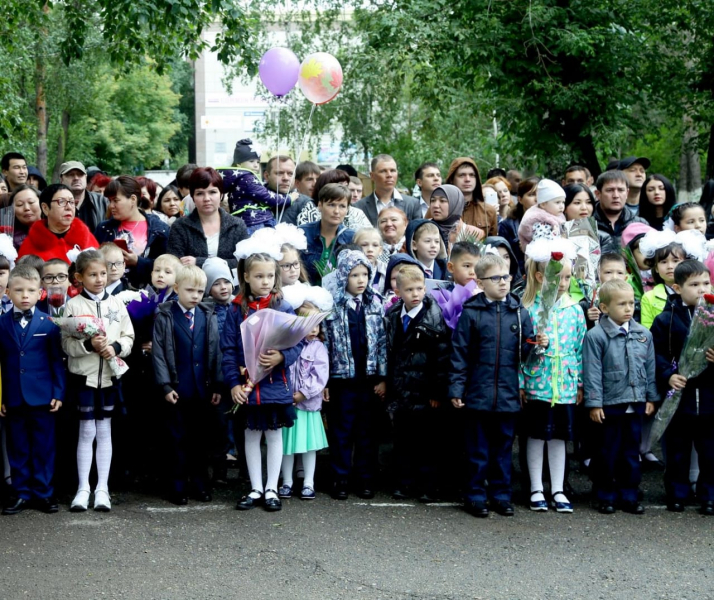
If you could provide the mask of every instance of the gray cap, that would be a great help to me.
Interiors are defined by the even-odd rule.
[[[60,174],[61,176],[74,169],[80,170],[82,173],[86,174],[86,170],[84,166],[81,162],[77,161],[69,161],[62,164],[60,168]]]

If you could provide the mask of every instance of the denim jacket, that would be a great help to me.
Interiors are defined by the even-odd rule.
[[[309,280],[312,285],[319,285],[323,276],[318,271],[317,264],[321,258],[323,250],[323,245],[320,232],[321,228],[321,221],[318,221],[299,226],[304,231],[307,241],[307,248],[300,254],[307,271]],[[346,228],[344,225],[340,225],[332,247],[331,256],[334,257],[334,252],[337,247],[351,242],[354,235],[354,231]]]

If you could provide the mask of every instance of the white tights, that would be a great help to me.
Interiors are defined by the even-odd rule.
[[[263,493],[263,489],[277,491],[283,455],[282,429],[261,431],[245,429],[245,454],[252,490]],[[267,449],[267,479],[265,489],[263,485],[261,449],[260,445],[263,433],[265,434]],[[277,497],[276,493],[269,493],[268,497]],[[252,497],[257,497],[257,493],[251,492]]]
[[[565,471],[566,449],[565,441],[556,439],[550,440],[546,442],[540,439],[528,438],[527,445],[527,460],[532,493],[544,490],[542,478],[543,470],[544,447],[547,442],[548,448],[548,462],[550,471],[551,485],[551,493],[559,492],[563,493]],[[559,497],[557,501],[562,501]]]
[[[107,418],[102,420],[80,420],[79,437],[77,452],[77,461],[79,480],[79,490],[90,491],[89,478],[93,457],[93,443],[96,438],[96,451],[97,473],[98,477],[96,491],[108,491],[108,479],[112,455],[111,424],[111,419]]]
[[[314,488],[314,477],[316,465],[316,451],[309,451],[305,453],[294,455],[283,455],[282,470],[283,484],[293,487],[293,468],[296,457],[302,457],[304,472],[304,479],[303,486]]]

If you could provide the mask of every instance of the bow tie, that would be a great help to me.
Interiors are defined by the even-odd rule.
[[[23,318],[28,321],[31,321],[33,315],[32,311],[28,309],[29,310],[21,311],[14,311],[14,320],[17,321],[21,321]]]

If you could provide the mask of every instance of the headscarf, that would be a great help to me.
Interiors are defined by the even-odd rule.
[[[446,218],[440,222],[432,218],[432,222],[439,228],[444,243],[448,246],[450,234],[462,217],[465,206],[465,199],[463,194],[458,187],[448,184],[442,184],[432,192],[432,197],[441,189],[442,195],[447,198],[449,206],[448,212]]]

